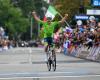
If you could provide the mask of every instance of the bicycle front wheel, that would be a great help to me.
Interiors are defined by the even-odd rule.
[[[51,69],[51,60],[49,59],[47,63],[47,66],[49,72]]]
[[[53,70],[54,71],[56,71],[56,60],[53,60],[52,64]]]

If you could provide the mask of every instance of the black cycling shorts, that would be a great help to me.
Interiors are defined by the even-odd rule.
[[[50,45],[52,45],[53,41],[53,38],[51,37],[46,37],[48,38],[44,38],[44,42],[46,42]]]

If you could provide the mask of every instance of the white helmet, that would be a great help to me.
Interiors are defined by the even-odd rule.
[[[94,16],[90,16],[89,19],[91,21],[95,20],[95,17]]]
[[[77,26],[78,24],[79,26],[83,24],[81,20],[78,20],[77,22]]]

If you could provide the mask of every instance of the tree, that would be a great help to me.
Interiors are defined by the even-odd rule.
[[[90,0],[56,0],[54,4],[56,8],[62,15],[66,13],[70,14],[69,15],[69,19],[73,19],[72,18],[74,15],[79,13],[79,12],[80,5],[83,5],[85,7],[89,6],[90,2]]]
[[[21,9],[24,16],[28,18],[29,18],[30,23],[32,21],[30,20],[32,16],[31,17],[31,13],[34,9],[42,20],[44,16],[43,9],[42,7],[45,6],[47,6],[46,3],[45,4],[43,0],[13,0],[12,2],[15,6],[20,8]],[[38,31],[38,27],[37,22],[34,21],[33,25],[33,29],[32,27],[33,30],[32,30],[35,38],[37,37]],[[27,34],[31,33],[29,31],[31,30],[28,30],[27,33]],[[25,32],[25,34],[26,34],[26,33]]]
[[[20,36],[22,33],[26,32],[26,28],[29,26],[29,22],[28,19],[23,16],[22,13],[21,9],[19,8],[14,7],[12,3],[11,5],[11,0],[0,0],[0,5],[1,3],[0,8],[0,24],[6,28],[9,32],[9,35],[14,37],[16,34],[16,37]]]
[[[33,11],[31,10],[34,10],[35,9],[34,4],[35,1],[33,0],[13,0],[12,2],[15,6],[20,8],[21,9],[24,16],[27,17],[28,17],[29,13]]]

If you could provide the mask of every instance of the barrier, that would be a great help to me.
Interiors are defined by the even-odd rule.
[[[85,58],[86,58],[89,53],[88,49],[86,49],[88,48],[82,45],[81,47],[78,47],[78,52],[76,53],[76,57]]]
[[[76,47],[70,47],[73,49],[69,49],[70,51],[69,55],[70,53],[70,55],[75,57],[82,58],[94,61],[99,61],[100,63],[100,46],[94,46],[89,49],[88,48],[88,47],[81,45],[81,46],[74,48]]]
[[[100,47],[94,46],[93,46],[90,52],[89,51],[89,55],[85,58],[96,61],[100,60]]]

